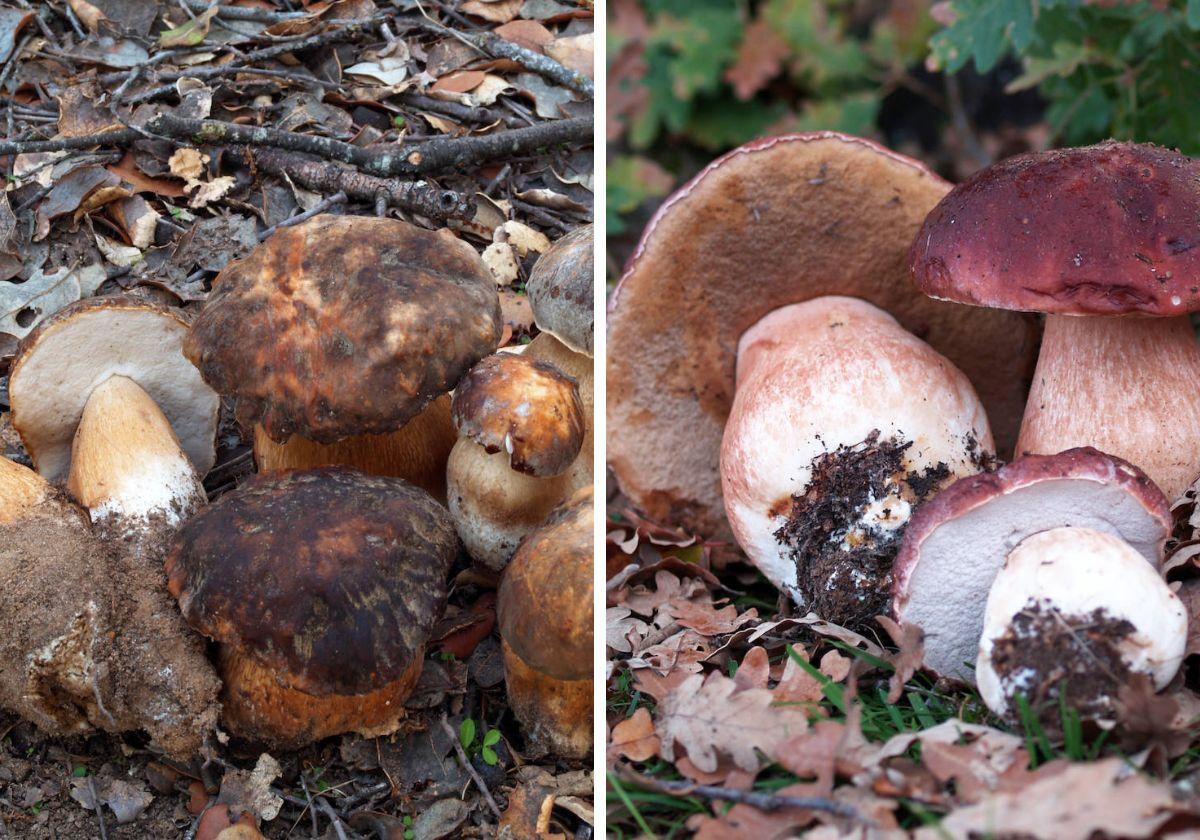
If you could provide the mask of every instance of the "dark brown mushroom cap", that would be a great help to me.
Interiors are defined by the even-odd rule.
[[[774,309],[826,295],[856,296],[883,309],[967,374],[985,406],[1000,454],[1010,452],[1017,436],[1036,351],[1036,328],[1027,316],[933,301],[914,288],[905,263],[909,246],[924,217],[950,186],[917,162],[865,140],[829,132],[766,138],[735,150],[714,162],[668,200],[648,226],[609,304],[607,351],[607,457],[624,493],[652,519],[713,539],[731,538],[724,514],[718,466],[722,435],[735,390],[735,356],[740,335]]]
[[[592,673],[593,643],[593,494],[591,486],[582,488],[554,511],[540,528],[524,540],[506,570],[500,586],[497,607],[500,635],[527,666],[554,678],[566,680],[584,679]]]
[[[591,356],[593,352],[594,320],[594,227],[586,224],[556,241],[550,249],[537,260],[530,274],[526,288],[536,323],[541,330],[551,333],[574,351]]]
[[[500,308],[494,280],[473,249],[445,231],[432,232],[398,220],[322,215],[301,224],[279,230],[244,259],[223,269],[185,344],[185,352],[217,392],[237,397],[237,419],[245,425],[261,424],[271,438],[282,443],[294,433],[323,444],[358,434],[379,434],[400,428],[435,397],[450,390],[470,366],[495,349],[501,334]]]
[[[364,693],[400,678],[418,655],[442,612],[446,594],[445,578],[457,551],[457,538],[447,512],[424,492],[399,479],[371,476],[344,468],[262,474],[227,494],[187,522],[178,534],[167,559],[168,586],[190,625],[203,635],[251,654],[278,672],[282,683],[314,695]]]
[[[472,439],[490,453],[508,451],[511,469],[538,477],[559,475],[569,467],[580,451],[584,434],[583,408],[576,381],[547,362],[508,352],[486,357],[467,373],[456,388],[452,401],[452,416],[459,433]]]
[[[1108,141],[1094,146],[1019,155],[994,164],[953,189],[930,213],[912,244],[908,263],[920,288],[933,297],[981,306],[1051,313],[1110,315],[1136,312],[1169,317],[1200,309],[1200,162],[1174,151],[1149,145]]]

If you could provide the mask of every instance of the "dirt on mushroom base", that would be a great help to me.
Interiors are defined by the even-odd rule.
[[[950,467],[943,461],[920,470],[905,470],[905,454],[914,443],[894,437],[881,439],[880,430],[874,430],[865,440],[852,446],[842,446],[813,460],[812,477],[804,493],[785,500],[786,521],[775,533],[776,540],[787,548],[797,567],[797,580],[806,605],[827,621],[853,628],[867,626],[875,616],[888,613],[892,581],[891,566],[904,533],[904,523],[952,477]],[[994,458],[982,449],[972,435],[964,442],[973,464],[982,472],[995,467]],[[877,513],[870,510],[889,498],[907,507],[902,511],[883,506]]]
[[[1130,621],[1113,617],[1101,607],[1085,615],[1065,615],[1032,597],[1026,607],[1014,617],[1008,630],[994,642],[992,653],[993,667],[1007,691],[1013,686],[1028,686],[1037,693],[1026,694],[1027,701],[1048,731],[1059,732],[1062,726],[1062,707],[1073,709],[1084,719],[1112,719],[1114,704],[1121,688],[1129,683],[1130,669],[1121,657],[1120,644],[1137,630]]]

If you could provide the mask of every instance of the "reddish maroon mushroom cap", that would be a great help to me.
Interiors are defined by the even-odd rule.
[[[893,610],[899,622],[915,624],[926,630],[925,665],[940,675],[965,680],[971,677],[966,664],[975,662],[988,590],[1009,553],[1029,535],[1061,527],[1087,528],[1121,537],[1158,569],[1171,520],[1167,498],[1141,470],[1125,461],[1087,446],[1053,455],[1032,455],[1021,458],[992,473],[983,473],[958,480],[921,508],[910,522],[893,566]]]
[[[1097,145],[1014,156],[983,170],[948,193],[928,215],[909,251],[909,266],[921,290],[932,297],[992,308],[1081,315],[1114,315],[1135,312],[1157,316],[1174,316],[1200,309],[1200,162],[1174,151],[1149,145],[1108,141]]]

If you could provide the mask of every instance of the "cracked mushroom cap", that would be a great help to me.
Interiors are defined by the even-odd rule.
[[[512,470],[540,477],[559,475],[569,467],[579,453],[584,434],[583,408],[576,381],[549,363],[513,353],[498,353],[485,358],[467,373],[456,388],[452,402],[453,421],[460,434],[469,437],[490,453],[507,452]]]
[[[215,441],[220,397],[206,385],[181,350],[189,326],[182,313],[156,304],[122,297],[96,297],[70,305],[44,321],[20,343],[10,374],[9,387],[13,422],[39,472],[52,482],[65,481],[70,467],[73,439],[92,391],[116,375],[136,382],[163,412],[182,449],[202,477],[215,461]]]
[[[1113,702],[1134,674],[1149,675],[1156,691],[1166,687],[1180,667],[1187,639],[1187,611],[1177,595],[1138,551],[1113,534],[1082,528],[1057,528],[1027,537],[1009,555],[991,587],[984,616],[976,675],[982,698],[993,712],[1002,716],[1012,713],[1011,700],[1023,693],[1035,710],[1047,708],[1052,719],[1061,720],[1061,701],[1088,719],[1112,718]]]
[[[1200,229],[1195,221],[1200,217],[1200,161],[1153,145],[1109,141],[1094,146],[1024,154],[995,163],[953,189],[929,214],[912,244],[908,260],[920,290],[936,298],[987,307],[1076,315],[1115,315],[1135,312],[1155,316],[1175,316],[1200,309]]]
[[[168,586],[193,629],[274,669],[280,683],[314,696],[362,694],[402,678],[420,656],[431,629],[441,614],[446,596],[445,578],[457,550],[457,539],[447,513],[424,492],[398,479],[371,476],[344,468],[262,474],[226,495],[187,522],[178,534],[167,561]]]
[[[581,489],[549,516],[544,524],[521,544],[504,574],[498,596],[497,613],[501,637],[529,669],[560,680],[588,679],[592,672],[593,640],[593,489],[589,486]]]
[[[972,677],[969,663],[975,662],[982,625],[981,606],[1006,558],[1018,544],[1033,534],[1061,527],[1086,528],[1119,537],[1157,570],[1171,522],[1168,500],[1138,467],[1087,446],[1053,455],[1027,455],[992,473],[983,473],[956,481],[918,511],[909,524],[894,565],[893,610],[900,623],[918,625],[926,631],[925,666],[944,677],[967,681]]]
[[[219,393],[236,397],[238,421],[248,426],[259,424],[274,441],[283,442],[295,433],[318,443],[329,443],[359,434],[380,434],[401,428],[438,395],[448,392],[472,365],[496,349],[502,330],[496,283],[473,249],[444,230],[434,232],[392,219],[320,215],[304,223],[279,230],[245,258],[223,269],[185,344],[185,352]]]
[[[575,352],[593,356],[594,315],[594,226],[587,225],[576,229],[556,241],[550,249],[537,260],[530,274],[526,289],[538,328],[553,335]]]
[[[905,263],[910,243],[925,216],[951,186],[915,161],[862,139],[829,132],[772,137],[746,145],[718,159],[667,201],[652,220],[609,303],[607,457],[624,493],[652,519],[713,539],[728,538],[717,466],[723,429],[733,401],[736,346],[741,335],[773,309],[827,295],[856,296],[884,309],[968,376],[986,408],[1000,453],[1010,452],[1017,435],[1036,346],[1036,326],[1026,316],[935,302],[914,288]]]

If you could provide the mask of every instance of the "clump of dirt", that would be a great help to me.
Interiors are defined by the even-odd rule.
[[[1121,687],[1128,684],[1131,674],[1120,653],[1121,642],[1136,631],[1131,621],[1112,617],[1102,608],[1083,615],[1064,615],[1044,602],[1032,597],[1025,608],[1015,616],[1006,632],[994,642],[991,656],[993,667],[1008,697],[1023,694],[1046,727],[1056,731],[1061,727],[1061,705],[1075,709],[1082,719],[1095,721],[1113,718],[1113,704]]]
[[[883,439],[877,429],[859,444],[839,447],[813,460],[812,477],[804,493],[792,496],[785,523],[774,533],[776,540],[787,548],[797,567],[797,580],[806,604],[824,619],[849,627],[868,626],[876,615],[887,613],[890,598],[892,564],[904,533],[904,526],[916,509],[941,488],[953,473],[944,461],[919,470],[905,470],[905,456],[912,443],[894,437]]]
[[[166,591],[165,575],[135,544],[108,543],[98,538],[76,512],[65,506],[47,505],[47,510],[0,528],[0,706],[13,710],[52,734],[67,735],[99,728],[112,733],[144,729],[166,753],[185,759],[195,755],[216,724],[218,680],[205,657],[201,639],[188,631]]]

